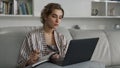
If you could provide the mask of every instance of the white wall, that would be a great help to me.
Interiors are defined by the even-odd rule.
[[[67,28],[71,28],[75,25],[79,25],[81,29],[113,29],[115,24],[120,24],[119,21],[120,23],[119,17],[118,19],[108,18],[64,18],[61,24],[61,26],[63,26]],[[42,25],[40,21],[39,17],[0,17],[0,27],[4,27],[15,26],[41,26]]]
[[[105,18],[76,18],[74,19],[65,19],[62,24],[62,25],[70,27],[73,27],[74,25],[78,25],[82,28],[80,29],[113,29],[115,24],[120,24],[120,19],[118,18],[119,19]],[[64,22],[65,22],[65,23],[64,24]]]

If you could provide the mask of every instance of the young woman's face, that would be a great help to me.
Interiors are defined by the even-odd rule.
[[[46,20],[45,24],[50,28],[54,29],[58,27],[62,19],[63,12],[61,11],[63,10],[56,9],[54,10],[53,10],[51,14],[46,18]]]

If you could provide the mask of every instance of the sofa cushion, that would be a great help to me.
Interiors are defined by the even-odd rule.
[[[59,32],[63,34],[68,41],[72,40],[72,37],[68,29],[64,27],[60,26],[62,27],[58,27],[57,30]]]
[[[24,39],[27,33],[32,30],[39,28],[37,27],[29,27],[25,26],[27,27],[21,26],[23,27],[4,27],[0,28],[0,55],[1,53],[0,62],[0,68],[16,68],[18,58],[20,47],[21,46]]]
[[[100,30],[80,30],[70,29],[70,32],[74,40],[75,39],[79,39],[90,38],[99,37],[99,41],[98,42],[95,50],[91,59],[91,61],[96,61],[101,62],[106,64],[106,66],[112,65],[111,64],[111,59],[109,45],[107,38],[104,32]]]
[[[111,61],[112,65],[120,65],[120,30],[112,30],[114,31],[110,30],[106,30],[105,32],[106,32],[108,39],[109,43],[110,43],[111,57]]]
[[[3,34],[4,33],[0,34],[0,68],[16,68],[17,61],[19,53],[20,45],[22,45],[22,42],[25,36],[25,34],[20,32],[15,32],[11,33],[7,32],[9,33],[6,32]]]
[[[66,66],[59,66],[55,64],[51,63],[44,63],[36,67],[37,68],[51,68],[49,67],[54,68],[105,68],[105,65],[101,63],[88,61],[86,62],[84,62],[70,65]]]
[[[117,65],[113,66],[109,66],[105,68],[120,68],[120,66],[115,66]]]

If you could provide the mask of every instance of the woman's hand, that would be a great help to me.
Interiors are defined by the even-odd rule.
[[[58,54],[56,54],[58,53],[54,54],[50,57],[50,61],[54,63],[57,63],[59,60],[60,62],[62,57]]]
[[[36,63],[38,61],[40,52],[38,49],[34,51],[29,55],[29,58],[26,64],[26,65],[30,65]]]
[[[60,55],[56,53],[57,54],[52,55],[51,58],[51,59],[56,60],[58,60],[60,57]]]

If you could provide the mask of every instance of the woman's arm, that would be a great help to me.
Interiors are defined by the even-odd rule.
[[[40,54],[39,50],[39,49],[32,52],[31,53],[29,56],[29,58],[26,63],[26,66],[31,65],[37,62],[39,58],[39,54]]]
[[[52,56],[51,54],[50,61],[51,61],[55,63],[58,61],[62,60],[65,56],[68,46],[67,41],[63,35],[59,35],[58,39],[61,39],[59,40],[60,46],[59,45],[60,49],[60,52],[58,53],[54,53]],[[60,53],[61,53],[61,54],[60,55]]]
[[[26,66],[27,66],[36,62],[39,57],[38,55],[40,54],[40,50],[38,51],[39,50],[34,50],[33,47],[32,41],[33,39],[31,35],[32,34],[28,34],[24,40],[22,45],[21,48],[19,57],[18,62],[18,67],[23,68]]]

